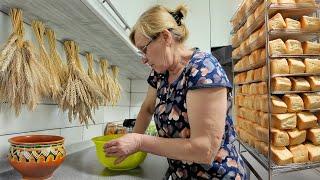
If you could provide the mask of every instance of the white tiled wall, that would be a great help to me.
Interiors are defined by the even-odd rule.
[[[130,118],[136,118],[139,112],[141,106],[146,96],[147,91],[149,86],[146,80],[131,80],[131,96],[130,113]]]
[[[6,106],[0,108],[0,172],[8,169],[8,165],[6,161],[6,158],[9,146],[8,139],[15,136],[29,134],[39,134],[60,135],[65,138],[65,145],[67,146],[67,150],[70,149],[67,153],[73,151],[70,147],[74,146],[78,146],[83,144],[88,145],[92,145],[90,141],[92,137],[103,135],[103,130],[107,122],[121,120],[129,118],[130,104],[130,87],[131,81],[127,78],[121,76],[119,80],[123,90],[122,93],[122,97],[117,105],[104,107],[102,106],[97,110],[95,112],[93,116],[95,120],[96,124],[90,123],[87,129],[76,120],[69,122],[67,112],[63,112],[54,104],[39,104],[33,113],[25,109],[23,109],[20,116],[16,117],[14,113]],[[11,25],[10,18],[6,15],[0,12],[0,49],[11,32]],[[35,42],[30,26],[25,25],[26,31],[26,38]],[[66,58],[63,50],[62,44],[58,42],[58,50],[63,60]],[[82,55],[81,58],[84,68],[87,68],[86,60]],[[96,69],[99,64],[95,64]]]

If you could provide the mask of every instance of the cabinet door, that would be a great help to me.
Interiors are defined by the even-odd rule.
[[[239,4],[240,0],[234,1],[236,0],[210,0],[210,4],[211,24],[211,47],[215,47],[224,46],[230,45],[230,38],[231,26],[230,21]]]
[[[158,3],[165,6],[169,8],[174,8],[178,5],[182,3],[186,4],[188,6],[189,10],[188,14],[185,21],[188,29],[189,29],[189,37],[186,43],[187,47],[198,47],[203,51],[211,52],[210,51],[210,20],[209,15],[210,17],[209,8],[209,0],[175,0],[158,0]]]

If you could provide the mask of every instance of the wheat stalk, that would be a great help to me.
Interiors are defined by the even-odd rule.
[[[59,83],[64,85],[67,80],[67,66],[63,64],[61,57],[58,52],[57,50],[56,43],[56,37],[55,33],[52,29],[48,28],[46,28],[45,31],[45,35],[47,36],[49,47],[49,51],[50,57],[54,64],[53,69],[54,67],[54,70],[57,74],[59,78]]]
[[[48,92],[46,89],[42,90],[43,94],[44,95],[48,95],[57,101],[61,95],[62,89],[61,90],[61,85],[59,79],[58,73],[54,67],[53,60],[51,60],[46,50],[44,41],[45,25],[40,21],[32,21],[31,25],[38,44],[39,52],[39,57],[43,65],[49,73],[48,82],[50,88],[49,90],[49,94],[46,93]]]
[[[118,80],[119,72],[120,71],[118,66],[116,66],[112,65],[111,68],[113,76],[114,84],[114,99],[115,97],[114,102],[113,106],[114,105],[119,101],[121,97],[121,93],[122,89],[120,84]]]

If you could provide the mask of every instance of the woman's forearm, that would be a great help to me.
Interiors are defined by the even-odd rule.
[[[150,153],[158,155],[167,157],[171,159],[194,162],[196,163],[211,164],[219,149],[221,141],[221,137],[215,138],[214,142],[207,142],[209,138],[203,137],[204,138],[191,139],[177,138],[173,139],[150,136],[146,135],[142,135],[142,141],[140,150]]]
[[[133,129],[133,133],[135,133],[144,134],[151,120],[152,116],[152,114],[148,112],[143,110],[144,109],[141,109],[137,117],[134,128]]]

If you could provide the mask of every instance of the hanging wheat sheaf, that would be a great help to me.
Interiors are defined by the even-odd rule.
[[[109,103],[113,104],[113,99],[114,101],[113,95],[114,87],[114,83],[113,79],[108,72],[109,64],[107,60],[105,59],[100,59],[100,63],[101,73],[100,77],[101,81],[101,86],[102,92],[104,96],[105,100],[105,104],[103,105],[107,105]]]
[[[46,50],[44,40],[45,26],[42,22],[38,21],[32,21],[31,25],[38,44],[38,48],[39,52],[38,51],[39,56],[38,56],[41,62],[46,69],[49,73],[48,79],[47,83],[49,87],[48,91],[43,92],[41,93],[45,96],[49,95],[53,100],[58,101],[61,95],[62,91],[61,84],[60,85],[59,75],[56,71],[55,65],[53,61],[48,54]]]
[[[112,101],[114,106],[118,101],[119,101],[121,97],[121,93],[122,89],[120,84],[118,80],[119,76],[119,72],[120,70],[118,66],[112,65],[111,68],[111,72],[112,70],[114,85],[113,93],[113,97]]]
[[[104,97],[99,90],[99,89],[91,80],[87,74],[83,73],[83,69],[79,68],[79,66],[82,67],[79,58],[77,53],[78,47],[74,41],[65,41],[64,46],[67,58],[68,66],[68,70],[67,81],[64,86],[63,93],[60,103],[60,105],[64,111],[68,109],[69,122],[78,117],[81,124],[85,123],[87,127],[90,120],[94,122],[92,116],[92,110],[98,106],[97,99]]]
[[[47,37],[48,42],[49,46],[49,52],[50,58],[54,65],[53,68],[55,73],[56,71],[58,78],[58,83],[61,85],[65,84],[65,83],[67,80],[67,72],[68,70],[66,65],[64,64],[63,63],[61,57],[58,52],[57,50],[56,37],[55,32],[51,29],[46,27],[45,34]]]
[[[102,91],[101,86],[101,82],[99,77],[96,73],[94,69],[94,59],[92,54],[88,52],[85,55],[87,61],[88,67],[88,75],[92,81],[96,84],[97,87],[99,87],[99,91],[103,92]],[[99,104],[99,105],[103,105],[105,101],[105,99],[104,98],[100,98],[99,100],[98,98]]]
[[[45,69],[39,62],[34,52],[34,48],[30,41],[24,41],[24,30],[23,23],[22,10],[18,9],[10,9],[10,15],[13,28],[13,31],[6,43],[3,47],[0,52],[0,79],[1,91],[0,93],[2,102],[8,102],[9,107],[15,110],[16,115],[19,115],[23,104],[26,104],[29,110],[33,111],[35,109],[40,97],[40,92],[45,91],[47,87],[45,83],[45,77],[48,77],[48,73]]]

